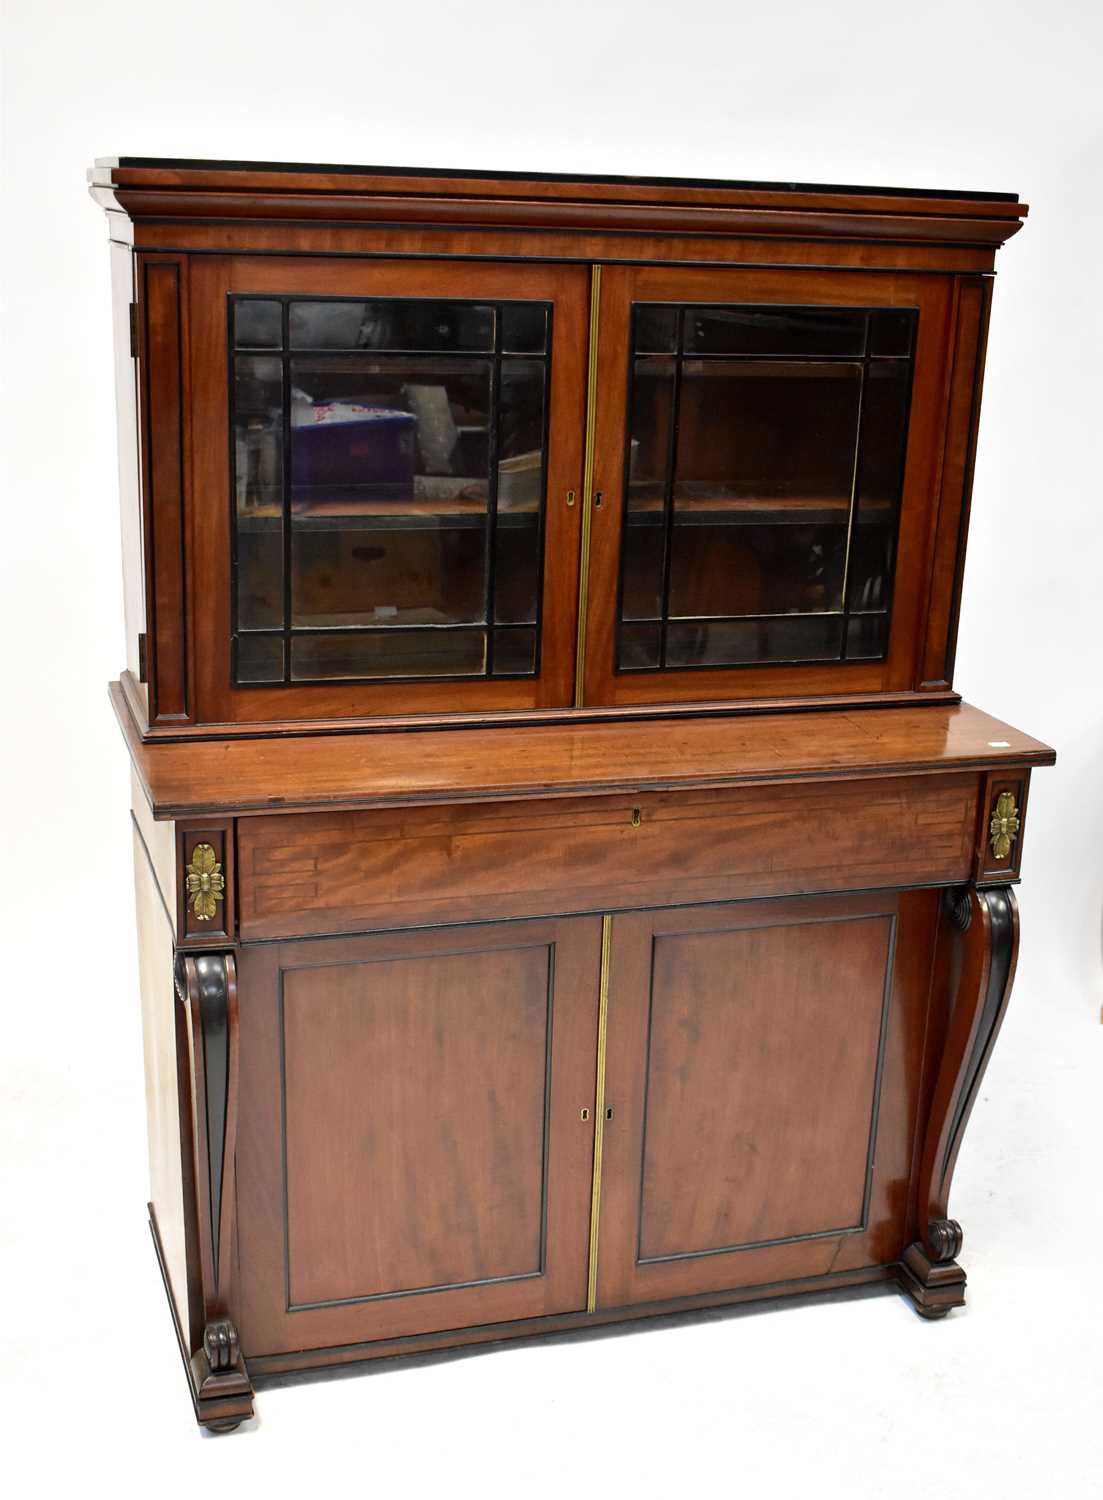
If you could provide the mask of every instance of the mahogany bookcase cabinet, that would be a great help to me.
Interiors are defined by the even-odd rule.
[[[952,676],[994,255],[1027,212],[1013,194],[118,158],[96,163],[90,184],[111,225],[128,665],[110,694],[131,755],[154,1239],[199,1422],[228,1430],[252,1412],[252,1377],[756,1299],[895,1281],[928,1319],[963,1304],[962,1233],[947,1204],[954,1163],[1011,988],[1018,939],[1015,901],[1031,768],[1054,761],[1047,747],[959,701]]]

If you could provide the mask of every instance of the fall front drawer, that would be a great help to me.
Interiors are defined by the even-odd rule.
[[[239,934],[244,940],[443,922],[481,920],[783,894],[951,883],[968,878],[974,857],[981,777],[966,773],[714,790],[247,817],[238,821]]]

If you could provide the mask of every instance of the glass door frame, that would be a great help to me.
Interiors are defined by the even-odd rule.
[[[319,720],[404,715],[496,712],[567,707],[573,697],[581,508],[567,497],[582,490],[589,268],[526,263],[359,257],[338,258],[234,255],[196,258],[191,267],[189,294],[189,362],[194,418],[191,448],[192,564],[197,718],[206,723]],[[227,298],[238,294],[270,296],[535,300],[553,304],[552,322],[539,672],[532,677],[308,683],[236,686],[231,676],[233,510]]]
[[[925,582],[937,513],[942,424],[952,325],[953,286],[951,279],[922,274],[809,270],[801,268],[643,266],[602,266],[594,399],[593,476],[587,494],[589,535],[588,575],[582,583],[587,605],[583,691],[575,701],[588,707],[877,693],[912,689],[924,620]],[[630,345],[632,306],[637,303],[768,304],[854,308],[916,308],[919,312],[888,651],[883,660],[725,666],[620,673],[615,668],[621,541],[624,522],[625,451],[632,356]]]

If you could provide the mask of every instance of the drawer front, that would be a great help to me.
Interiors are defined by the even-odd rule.
[[[607,797],[245,818],[238,823],[238,873],[241,938],[250,939],[734,899],[762,896],[949,883],[970,877],[977,823],[978,775],[966,774]]]

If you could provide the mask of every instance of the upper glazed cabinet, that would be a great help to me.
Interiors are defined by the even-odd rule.
[[[133,470],[124,525],[132,654],[129,690],[154,734],[196,726],[816,698],[949,693],[992,258],[1024,211],[1014,198],[747,189],[736,185],[450,179],[111,162],[92,176],[115,228],[117,328],[133,302],[133,346],[119,350],[124,472]]]

